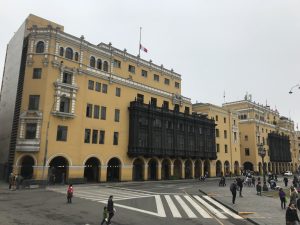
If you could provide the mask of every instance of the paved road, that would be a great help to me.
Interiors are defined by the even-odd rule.
[[[30,224],[35,225],[47,224],[52,225],[78,225],[88,225],[100,224],[103,208],[106,204],[109,194],[114,196],[115,207],[117,211],[112,224],[121,225],[145,225],[160,224],[193,225],[197,224],[208,225],[249,225],[251,223],[217,202],[213,198],[198,191],[199,182],[192,181],[164,182],[146,182],[91,185],[75,185],[73,203],[68,205],[66,202],[66,186],[52,186],[45,189],[10,191],[4,190],[0,190],[0,224],[7,225],[13,224],[24,225]],[[205,184],[215,186],[214,182],[208,182]]]

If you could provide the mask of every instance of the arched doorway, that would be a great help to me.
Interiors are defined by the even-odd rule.
[[[224,166],[224,170],[225,174],[223,175],[228,176],[229,176],[230,172],[230,163],[227,161],[225,161]]]
[[[158,164],[156,159],[151,159],[148,163],[148,180],[157,180],[157,170]]]
[[[121,162],[120,161],[118,158],[114,158],[110,159],[107,165],[107,181],[111,182],[115,182],[120,181]]]
[[[51,183],[60,183],[64,184],[65,183],[68,176],[68,170],[69,164],[67,160],[67,159],[62,156],[58,156],[54,158],[53,158],[49,164],[49,179]]]
[[[192,177],[192,161],[190,160],[186,160],[185,163],[185,179],[191,179]]]
[[[246,162],[242,165],[244,165],[244,171],[250,170],[248,171],[254,171],[253,168],[253,164],[250,162]]]
[[[195,173],[195,178],[200,178],[200,177],[202,174],[202,165],[201,160],[196,160],[195,164],[195,168],[194,175]]]
[[[178,159],[177,158],[174,162],[174,177],[177,179],[181,179],[182,177],[182,164],[180,160]]]
[[[87,182],[98,182],[100,181],[99,177],[100,171],[99,172],[100,164],[99,160],[95,157],[92,157],[88,159],[85,164],[84,174],[84,178],[85,176]]]
[[[205,160],[204,163],[204,175],[207,175],[207,177],[210,177],[210,164],[209,160]]]
[[[21,164],[21,168],[20,175],[25,179],[31,179],[33,176],[33,171],[34,161],[33,157],[27,155],[22,158]]]
[[[221,161],[218,160],[216,163],[216,176],[219,177],[223,175],[222,172],[222,165]]]
[[[164,159],[162,162],[161,171],[161,179],[164,180],[168,180],[170,177],[170,168],[171,170],[170,161],[168,159]]]
[[[133,165],[133,180],[136,181],[140,181],[144,180],[144,163],[142,159],[138,158],[134,160]]]
[[[239,162],[237,161],[235,161],[234,166],[234,174],[235,176],[239,175]]]

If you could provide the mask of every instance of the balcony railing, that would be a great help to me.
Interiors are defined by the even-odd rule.
[[[40,149],[40,139],[24,139],[19,138],[18,140],[17,138],[16,151],[23,152],[38,152]]]

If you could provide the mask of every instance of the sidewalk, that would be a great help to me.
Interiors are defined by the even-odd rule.
[[[247,218],[255,224],[264,225],[281,225],[285,224],[285,210],[281,209],[280,202],[279,198],[268,197],[268,193],[273,192],[279,192],[269,189],[269,192],[263,192],[261,197],[256,194],[256,187],[249,187],[244,185],[242,192],[243,197],[239,197],[238,192],[235,205],[232,204],[232,197],[231,193],[229,189],[232,180],[227,179],[226,182],[227,186],[223,187],[218,187],[218,182],[215,182],[215,186],[212,189],[212,185],[214,182],[205,182],[201,183],[199,192],[200,191],[210,196],[224,205],[229,208],[238,213],[243,217]],[[283,187],[284,185],[281,176],[277,185]]]

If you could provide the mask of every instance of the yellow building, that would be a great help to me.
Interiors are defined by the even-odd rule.
[[[256,103],[252,99],[251,95],[246,95],[244,100],[233,102],[223,103],[224,108],[237,111],[239,116],[239,126],[241,149],[241,161],[244,170],[250,170],[262,173],[263,164],[262,163],[262,158],[259,154],[258,147],[261,143],[266,151],[266,154],[264,158],[265,170],[274,173],[280,173],[287,170],[291,170],[294,171],[298,166],[298,158],[296,152],[296,147],[294,125],[293,121],[285,117],[282,117],[277,110],[273,110],[268,106]]]
[[[229,175],[231,173],[236,175],[240,175],[240,160],[241,158],[240,153],[240,149],[239,130],[238,123],[239,121],[237,112],[233,110],[226,109],[212,104],[206,103],[197,103],[192,105],[193,111],[196,112],[208,115],[209,118],[215,120],[216,125],[215,129],[216,137],[216,144],[217,158],[212,164],[212,170],[213,176]]]
[[[19,173],[26,178],[37,180],[48,179],[53,182],[116,181],[182,178],[198,177],[204,173],[204,163],[216,158],[214,136],[214,121],[202,116],[191,114],[192,105],[190,99],[181,95],[181,75],[165,68],[128,53],[126,49],[120,50],[109,44],[101,43],[97,45],[91,44],[82,37],[78,38],[63,31],[65,27],[30,14],[8,44],[2,85],[0,107],[0,166],[2,175],[11,172]]]

